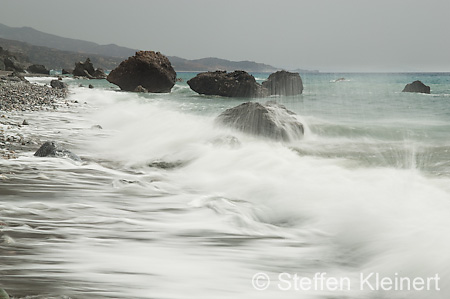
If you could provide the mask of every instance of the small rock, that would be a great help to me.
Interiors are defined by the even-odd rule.
[[[88,88],[91,89],[93,89],[95,87],[91,84],[89,84]]]
[[[27,120],[23,120],[22,125],[29,125],[28,121]]]
[[[90,128],[93,129],[103,129],[101,125],[94,125]]]
[[[430,94],[430,87],[421,82],[421,81],[418,80],[406,85],[402,92],[408,92],[421,93]]]
[[[81,159],[75,154],[61,147],[58,143],[50,141],[46,141],[35,153],[34,156],[41,157],[67,157],[73,160],[77,161],[81,161]]]

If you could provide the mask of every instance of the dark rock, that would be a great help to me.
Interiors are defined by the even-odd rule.
[[[285,71],[277,71],[269,76],[267,80],[262,83],[262,86],[268,90],[270,95],[283,95],[288,96],[301,94],[303,90],[303,86],[301,77],[300,77],[299,73],[293,73]]]
[[[19,62],[14,56],[9,56],[11,57],[5,57],[3,61],[5,66],[5,70],[7,71],[24,72],[25,67],[24,67],[23,63]]]
[[[297,119],[294,113],[283,106],[272,102],[268,102],[263,105],[257,102],[247,102],[233,108],[227,109],[217,117],[216,122],[239,130],[243,132],[255,135],[262,136],[277,140],[288,141],[296,140],[302,138],[304,134],[304,129],[302,124]]]
[[[427,86],[420,81],[418,81],[418,80],[406,85],[402,92],[406,92],[423,93],[430,94],[430,88],[431,87]]]
[[[148,164],[149,167],[164,169],[172,169],[184,166],[186,163],[182,161],[169,162],[165,161],[154,161]]]
[[[35,153],[34,156],[41,157],[66,157],[76,161],[81,161],[81,159],[75,154],[61,147],[58,143],[50,141],[46,141]]]
[[[90,58],[87,58],[85,62],[79,62],[75,63],[75,68],[73,71],[73,75],[75,76],[86,77],[90,79],[102,79],[106,78],[106,75],[102,69],[99,69],[95,70],[93,65],[90,60]]]
[[[214,72],[208,72],[200,73],[195,77],[187,81],[190,88],[200,94],[211,95],[215,95],[227,97],[237,97],[252,98],[267,96],[267,91],[259,84],[258,84],[253,76],[244,71],[235,71],[231,73],[227,73],[226,71],[216,71]]]
[[[52,88],[60,89],[64,89],[67,88],[67,84],[59,80],[51,80],[50,84]]]
[[[28,72],[38,74],[44,74],[49,75],[50,71],[43,65],[33,64],[34,65],[30,65],[27,69]]]
[[[73,74],[73,70],[70,70],[62,69],[62,74],[65,75],[69,74]]]
[[[89,84],[88,88],[91,89],[93,89],[95,87],[91,84]]]
[[[124,61],[108,75],[107,80],[111,83],[118,85],[122,90],[129,91],[134,91],[139,85],[141,86],[150,92],[159,93],[163,93],[170,92],[175,83],[176,77],[176,73],[167,57],[158,52],[148,51],[139,51],[133,56]]]
[[[28,121],[27,120],[23,120],[22,125],[29,125]]]
[[[6,67],[4,63],[3,58],[2,60],[0,56],[0,71],[5,71],[6,69]]]

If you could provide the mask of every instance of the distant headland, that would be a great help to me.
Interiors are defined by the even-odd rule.
[[[0,24],[0,45],[3,49],[19,54],[33,64],[43,65],[50,69],[72,69],[75,61],[84,61],[89,57],[93,64],[105,70],[111,70],[115,68],[126,58],[134,55],[140,49],[133,49],[119,46],[114,44],[106,45],[100,45],[96,43],[81,40],[66,38],[42,32],[29,27],[15,28]],[[174,68],[177,72],[197,72],[221,70],[229,71],[242,70],[255,73],[262,72],[270,73],[282,69],[267,64],[250,61],[232,61],[213,57],[191,60],[182,58],[175,56],[168,56]],[[316,72],[318,71],[296,70],[302,73]]]

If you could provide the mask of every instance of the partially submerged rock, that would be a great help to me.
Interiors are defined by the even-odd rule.
[[[223,112],[217,117],[216,122],[220,124],[234,128],[246,133],[282,141],[291,141],[301,139],[304,134],[304,129],[303,124],[299,122],[295,116],[295,113],[283,106],[272,102],[268,102],[263,105],[257,102],[247,102],[233,108],[228,109]]]
[[[57,143],[52,141],[47,141],[35,152],[34,156],[41,157],[66,157],[76,161],[81,161],[81,159],[75,154],[70,151],[67,150],[62,147]]]
[[[267,89],[270,95],[283,95],[288,96],[301,94],[303,90],[303,85],[302,80],[299,73],[293,73],[285,71],[278,71],[273,73],[269,76],[267,80],[262,83],[262,86]]]
[[[170,92],[176,81],[176,73],[171,64],[168,58],[159,52],[149,51],[138,51],[134,56],[130,57],[126,60],[121,62],[119,66],[108,75],[107,80],[111,83],[118,85],[123,91],[136,91],[141,92],[144,90],[154,93],[165,93]]]
[[[402,92],[406,92],[423,93],[430,94],[430,87],[421,82],[421,81],[418,80],[406,85]]]
[[[92,63],[88,57],[85,62],[79,62],[75,63],[75,68],[73,71],[73,75],[76,76],[86,77],[90,79],[105,79],[106,75],[103,70],[99,68],[95,69]]]
[[[244,71],[235,71],[231,73],[227,73],[226,71],[216,71],[214,72],[206,72],[198,74],[187,82],[191,89],[200,94],[209,95],[214,95],[226,97],[232,97],[255,98],[266,96],[268,92],[259,84],[258,84],[253,76]]]

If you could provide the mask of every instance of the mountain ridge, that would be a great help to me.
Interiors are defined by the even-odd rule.
[[[32,63],[38,64],[42,64],[51,69],[70,69],[74,67],[75,62],[82,61],[89,57],[95,66],[109,70],[114,69],[120,62],[133,55],[140,50],[123,47],[115,44],[102,45],[92,42],[68,38],[52,34],[42,32],[30,27],[10,27],[0,23],[0,46],[6,49],[26,55]],[[243,70],[249,72],[273,72],[281,69],[267,64],[247,60],[243,61],[232,61],[214,57],[210,57],[190,60],[176,56],[167,56],[175,70],[179,72],[188,71],[197,72],[221,70],[231,71],[238,70]]]

